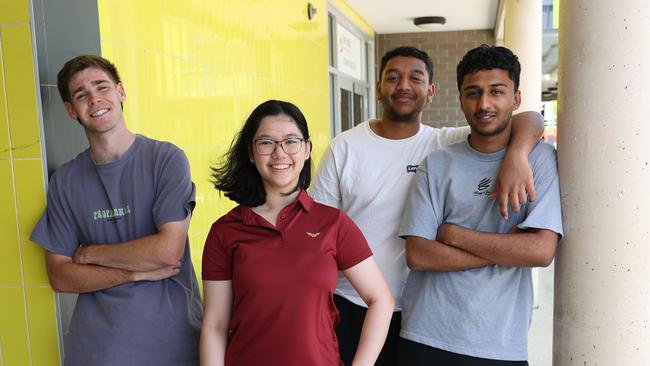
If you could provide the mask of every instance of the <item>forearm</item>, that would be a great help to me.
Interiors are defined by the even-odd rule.
[[[134,240],[118,244],[101,244],[84,246],[78,250],[78,255],[75,255],[75,262],[86,264],[94,264],[106,267],[131,271],[149,271],[158,269],[172,264],[179,261],[182,255],[173,256],[167,246],[159,241],[156,235],[151,235]]]
[[[230,280],[226,281],[215,281],[203,280],[204,297],[203,308],[204,312],[201,329],[200,346],[200,362],[202,366],[223,366],[225,362],[225,358],[232,302],[233,302],[232,282]]]
[[[126,283],[136,281],[137,275],[133,272],[124,270],[93,265],[71,263],[58,266],[57,271],[48,270],[49,279],[53,289],[57,292],[72,293],[87,293],[106,289]]]
[[[457,271],[478,268],[493,264],[494,262],[482,257],[464,250],[447,245],[439,241],[426,239],[418,237],[408,237],[406,240],[406,257],[408,267],[414,270],[439,271]]]
[[[126,283],[138,281],[155,281],[164,279],[178,274],[180,269],[176,266],[169,266],[153,271],[135,272],[96,265],[80,264],[73,262],[71,258],[65,256],[47,252],[46,255],[46,263],[48,276],[53,289],[58,292],[83,293],[98,291],[103,290]]]
[[[511,138],[509,146],[509,150],[523,153],[526,157],[542,137],[544,132],[544,124],[543,117],[538,112],[527,111],[514,115],[512,119],[512,129]]]
[[[445,242],[449,245],[487,259],[497,264],[514,267],[543,267],[548,266],[554,257],[557,244],[557,234],[546,230],[518,231],[504,234],[483,232],[446,224],[444,229],[447,233]]]
[[[532,171],[529,165],[528,158],[529,153],[533,150],[543,134],[544,129],[542,116],[536,112],[523,112],[512,117],[512,129],[511,138],[507,152],[502,162],[493,190],[490,195],[491,199],[498,199],[501,214],[506,220],[509,215],[509,204],[514,212],[518,212],[521,205],[529,200],[533,201],[536,197]]]
[[[153,271],[170,266],[176,265],[181,258],[183,254],[187,237],[187,230],[189,223],[189,216],[183,221],[165,223],[157,233],[121,243],[111,244],[96,244],[80,247],[75,254],[74,262],[82,264],[94,264],[112,268],[122,269],[130,271]]]
[[[374,364],[384,344],[390,323],[391,317],[393,313],[393,301],[390,301],[390,297],[383,300],[379,300],[368,304],[368,309],[366,313],[357,349],[352,364],[353,366],[370,365]]]
[[[214,327],[208,327],[204,326],[201,330],[200,345],[200,364],[203,366],[223,366],[225,362],[225,356],[227,341],[227,330]]]

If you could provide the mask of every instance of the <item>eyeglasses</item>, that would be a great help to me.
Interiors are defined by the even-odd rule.
[[[253,144],[257,153],[261,155],[271,155],[275,151],[278,144],[280,145],[283,151],[287,154],[291,155],[296,154],[300,152],[304,141],[309,141],[306,139],[294,137],[290,137],[285,139],[278,141],[267,138],[254,139]]]

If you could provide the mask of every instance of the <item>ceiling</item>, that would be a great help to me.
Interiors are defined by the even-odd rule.
[[[345,0],[348,5],[375,30],[376,34],[425,32],[438,31],[450,31],[494,29],[500,0],[358,0]],[[558,39],[557,30],[544,30],[542,55],[543,59],[542,96],[543,100],[553,100],[557,98],[557,49]],[[425,16],[442,16],[446,18],[446,23],[433,29],[421,29],[413,24],[413,18]],[[552,0],[542,0],[544,4],[552,4]]]
[[[347,4],[357,12],[378,34],[441,31],[475,30],[482,29],[494,29],[499,0],[398,0],[346,0]],[[412,24],[414,18],[424,16],[442,16],[446,18],[446,23],[437,27],[440,29],[427,30],[421,29]]]

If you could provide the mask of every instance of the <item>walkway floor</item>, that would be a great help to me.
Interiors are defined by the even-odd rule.
[[[533,319],[529,335],[529,366],[552,366],[552,360],[553,317],[554,270],[554,263],[548,267],[539,269],[539,278],[536,302],[536,306],[533,312]]]

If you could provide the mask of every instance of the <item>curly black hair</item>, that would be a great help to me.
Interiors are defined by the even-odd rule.
[[[467,52],[457,66],[457,86],[459,91],[461,91],[461,86],[464,79],[465,75],[484,70],[501,69],[507,71],[510,79],[514,82],[514,91],[518,90],[520,78],[521,66],[516,55],[510,49],[503,47],[482,44],[482,45]]]
[[[379,72],[379,80],[381,80],[383,72],[388,62],[393,58],[400,56],[409,57],[413,57],[419,59],[424,62],[427,72],[429,78],[428,83],[430,86],[433,82],[433,67],[432,60],[426,52],[414,47],[410,46],[402,46],[389,51],[383,56],[381,60],[381,64]]]

